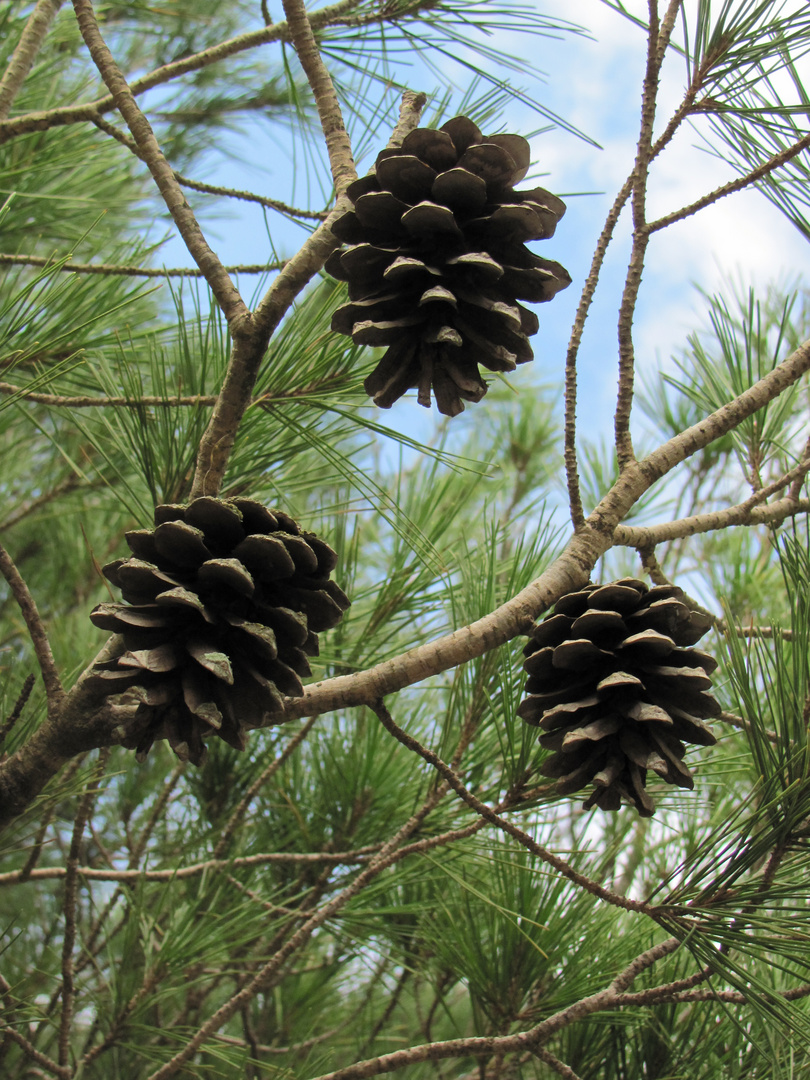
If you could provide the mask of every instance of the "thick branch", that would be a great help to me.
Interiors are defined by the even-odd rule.
[[[810,341],[806,342],[761,380],[734,400],[654,450],[648,457],[629,466],[596,508],[581,531],[572,537],[562,554],[541,576],[505,604],[480,620],[363,672],[338,677],[307,687],[303,698],[288,701],[285,716],[286,720],[375,701],[400,689],[477,657],[518,635],[528,633],[535,618],[562,594],[583,586],[600,556],[613,545],[614,530],[631,508],[652,485],[693,454],[731,430],[798,380],[810,367]],[[116,709],[99,701],[98,692],[86,687],[92,664],[68,695],[57,723],[43,725],[27,745],[0,766],[0,828],[23,810],[66,760],[83,750],[116,742],[121,736],[116,727]],[[101,656],[108,660],[121,645],[113,638]]]
[[[359,673],[341,676],[306,687],[304,696],[288,703],[287,716],[303,716],[372,702],[396,691],[472,659],[530,630],[533,620],[562,594],[583,586],[600,556],[613,545],[615,528],[643,493],[687,458],[731,430],[784,391],[810,369],[810,341],[806,342],[771,372],[731,402],[657,448],[649,456],[629,467],[592,513],[582,530],[571,538],[561,555],[541,576],[506,603],[478,621]]]

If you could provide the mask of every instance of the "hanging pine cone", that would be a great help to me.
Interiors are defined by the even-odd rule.
[[[645,788],[647,770],[652,770],[669,783],[692,790],[694,778],[683,762],[687,742],[708,746],[717,740],[702,720],[719,715],[721,707],[708,692],[717,661],[692,647],[709,628],[711,619],[686,607],[682,590],[674,586],[649,588],[644,582],[628,578],[604,586],[590,585],[560,598],[550,615],[536,628],[524,651],[528,695],[517,711],[524,720],[545,729],[538,741],[553,752],[540,769],[544,776],[558,778],[557,791],[568,795],[591,783],[595,786],[583,807],[616,810],[622,801],[633,803],[642,816],[651,816],[656,806]]]
[[[205,755],[204,739],[215,734],[240,751],[246,749],[245,733],[283,711],[283,695],[294,697],[303,694],[301,677],[311,674],[307,657],[318,655],[318,632],[336,626],[350,601],[329,575],[336,565],[336,554],[322,539],[301,530],[292,517],[248,499],[199,498],[187,506],[165,505],[155,508],[155,530],[135,530],[125,535],[134,557],[114,561],[102,569],[108,580],[121,591],[124,603],[101,603],[89,616],[97,627],[123,635],[124,651],[119,657],[96,667],[93,678],[111,694],[126,692],[139,702],[130,730],[121,742],[143,761],[154,741],[166,738],[179,758],[201,765]]]
[[[529,142],[515,134],[485,137],[468,117],[455,117],[438,130],[420,128],[410,132],[398,149],[384,149],[377,157],[374,173],[354,181],[347,192],[355,208],[336,220],[331,232],[350,247],[334,252],[326,262],[327,272],[349,284],[350,302],[335,311],[331,327],[361,344],[388,348],[364,386],[377,405],[387,409],[410,388],[418,388],[418,403],[430,407],[432,386],[440,412],[452,416],[463,410],[463,400],[478,402],[488,390],[478,366],[505,373],[534,357],[527,338],[538,330],[538,317],[516,301],[545,302],[570,283],[570,276],[560,264],[540,258],[525,248],[525,241],[550,238],[566,208],[562,201],[541,188],[515,192],[513,185],[524,177],[530,164]]]

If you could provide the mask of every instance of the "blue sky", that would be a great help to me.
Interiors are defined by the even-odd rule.
[[[633,164],[645,50],[643,32],[599,0],[545,0],[537,9],[548,15],[580,22],[591,36],[562,35],[555,39],[527,38],[501,31],[496,44],[516,55],[529,55],[545,75],[544,83],[522,84],[546,106],[588,134],[601,149],[560,128],[538,135],[532,143],[537,166],[530,175],[544,174],[539,182],[558,193],[595,192],[567,197],[568,211],[553,240],[533,246],[538,253],[564,263],[575,281],[567,290],[539,309],[541,328],[534,342],[536,361],[511,377],[515,386],[559,382],[573,315],[607,209]],[[763,289],[769,282],[795,280],[807,267],[808,245],[792,225],[755,190],[736,195],[660,233],[652,239],[635,326],[636,359],[642,371],[668,366],[689,333],[705,322],[705,303],[695,285],[712,292],[730,278]],[[591,437],[611,434],[616,375],[616,311],[625,273],[629,231],[625,216],[611,246],[580,354],[580,425]],[[735,176],[730,167],[698,148],[699,136],[688,124],[653,166],[648,203],[650,217],[676,209]],[[291,162],[283,135],[276,141],[257,125],[239,144],[245,160],[239,166],[223,158],[205,179],[236,187],[246,187],[278,198],[305,200],[307,188],[299,181],[292,190]],[[262,214],[253,206],[233,203],[226,221],[210,218],[210,239],[226,262],[251,263],[267,259],[268,243]],[[683,61],[671,55],[663,72],[657,130],[681,96],[685,75]],[[405,426],[412,434],[431,431],[433,421],[411,400],[400,402],[382,419],[393,426]],[[522,132],[538,127],[538,117],[517,103],[506,110],[503,130]],[[275,218],[273,236],[283,253],[290,254],[303,233]],[[416,89],[432,90],[437,79],[416,65],[399,75]],[[179,241],[171,240],[163,250],[168,266],[189,263]],[[647,4],[627,5],[643,14]]]

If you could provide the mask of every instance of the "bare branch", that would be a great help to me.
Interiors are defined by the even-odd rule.
[[[527,834],[502,817],[468,791],[454,771],[434,753],[421,745],[418,741],[398,727],[383,702],[379,701],[372,703],[371,707],[383,725],[400,743],[432,765],[455,792],[484,819],[512,837],[533,854],[552,866],[562,875],[595,896],[623,909],[643,913],[654,917],[655,909],[644,903],[635,901],[611,892],[577,871],[567,863],[537,843]]]
[[[42,46],[51,24],[63,0],[37,0],[35,7],[27,22],[0,82],[0,121],[6,120],[12,105]]]
[[[763,507],[759,505],[772,495],[788,486],[794,480],[802,480],[810,469],[810,458],[804,458],[799,464],[770,484],[758,490],[743,502],[734,506],[648,527],[618,526],[614,534],[614,540],[617,545],[634,547],[640,549],[650,549],[663,542],[710,531],[715,531],[738,525],[752,526],[761,524],[776,525],[788,518],[810,510],[810,499],[801,500],[791,495]]]
[[[339,242],[330,231],[330,225],[350,207],[350,201],[342,194],[328,217],[314,232],[278,275],[254,312],[249,327],[245,324],[234,337],[234,348],[220,395],[200,444],[192,490],[192,498],[217,493],[220,488],[239,423],[249,402],[267,342],[297,295],[320,269]],[[393,136],[401,140],[416,125],[426,99],[423,95],[405,93],[403,97],[399,120]]]
[[[774,155],[761,165],[735,180],[723,185],[680,210],[675,211],[648,224],[647,229],[649,233],[656,232],[697,213],[701,210],[727,196],[741,190],[755,183],[800,154],[810,146],[810,133],[782,151]]]
[[[59,1031],[59,1065],[64,1068],[68,1067],[70,1051],[70,1032],[73,1015],[74,997],[74,968],[73,951],[76,934],[76,910],[78,894],[78,862],[83,832],[91,813],[109,757],[109,750],[102,750],[92,778],[88,784],[76,814],[66,868],[63,908],[64,914],[64,925],[62,955],[62,981],[61,1000],[62,1004]]]
[[[350,141],[344,123],[339,103],[330,74],[321,58],[307,13],[304,0],[282,0],[293,44],[312,91],[320,119],[330,163],[336,196],[339,198],[357,177]]]
[[[379,845],[372,845],[355,851],[300,853],[273,852],[229,859],[213,859],[200,863],[163,870],[141,870],[136,868],[123,870],[102,869],[91,867],[77,867],[77,874],[89,880],[122,882],[122,883],[143,881],[166,882],[199,876],[206,873],[238,867],[250,867],[271,864],[316,864],[350,865],[365,862],[379,849]],[[66,877],[65,867],[54,866],[35,869],[23,879],[23,871],[11,871],[0,875],[0,886],[16,884],[24,880],[56,880]]]
[[[123,117],[192,257],[200,268],[229,324],[247,315],[247,307],[218,257],[208,244],[197,221],[182,192],[147,120],[137,104],[129,86],[102,37],[94,12],[92,0],[73,0],[74,8],[81,33],[102,78],[110,91],[116,107]]]
[[[49,708],[49,713],[54,714],[65,695],[53,657],[46,631],[35,602],[8,552],[0,545],[0,571],[8,584],[24,618],[40,668]]]
[[[649,236],[646,218],[646,196],[649,167],[653,156],[653,128],[661,67],[682,1],[671,0],[659,27],[657,0],[649,0],[648,50],[641,107],[641,125],[632,180],[633,234],[632,248],[619,312],[618,329],[619,353],[619,384],[614,422],[616,448],[620,469],[624,469],[635,457],[629,425],[633,399],[635,358],[632,329]]]
[[[7,718],[0,727],[0,748],[2,748],[3,743],[18,721],[29,698],[35,682],[35,675],[29,674],[25,679],[19,695],[12,709]]]
[[[167,268],[141,267],[124,264],[95,264],[66,262],[55,265],[53,259],[30,255],[16,255],[0,253],[0,265],[16,265],[38,267],[51,267],[57,271],[106,276],[116,276],[154,278],[178,277],[191,278],[203,277],[205,273],[198,267],[190,268]],[[282,269],[286,264],[286,260],[257,264],[233,265],[224,267],[228,273],[262,274],[269,271]]]

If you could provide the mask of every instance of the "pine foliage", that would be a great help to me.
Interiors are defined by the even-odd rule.
[[[567,358],[548,355],[542,372],[487,376],[487,396],[468,415],[409,422],[413,399],[381,415],[362,390],[382,355],[331,330],[348,290],[320,270],[338,243],[318,230],[336,200],[318,112],[331,107],[306,65],[295,0],[276,5],[217,0],[63,5],[0,3],[0,808],[0,1074],[13,1078],[164,1080],[168,1077],[349,1080],[380,1075],[492,1080],[787,1080],[810,1071],[810,551],[807,431],[810,303],[801,279],[757,292],[735,283],[701,300],[707,316],[664,372],[633,371],[634,274],[619,311],[618,388],[615,446],[576,431],[574,367],[591,297],[587,281]],[[154,508],[192,504],[208,481],[200,457],[232,373],[245,373],[246,324],[270,311],[243,408],[210,453],[227,457],[210,499],[271,507],[336,552],[333,577],[352,601],[340,621],[327,619],[290,687],[231,740],[197,737],[191,762],[175,758],[158,724],[152,749],[134,760],[131,698],[108,699],[87,674],[116,670],[125,648],[109,636],[125,607],[101,569],[129,557],[125,538],[154,528]],[[711,653],[713,717],[699,748],[663,737],[677,763],[634,767],[599,808],[555,783],[560,747],[524,721],[524,645],[549,611],[614,579],[634,582],[635,596],[677,596],[687,622],[710,633],[672,645],[687,668]],[[315,50],[325,65],[362,176],[396,128],[401,94],[416,80],[436,88],[425,105],[406,97],[411,130],[465,114],[486,132],[557,123],[594,150],[589,137],[542,105],[541,58],[560,36],[588,31],[515,0],[344,0],[307,6]],[[744,0],[662,5],[608,4],[635,34],[650,77],[661,58],[683,67],[687,117],[740,186],[757,186],[808,239],[805,69],[810,30],[806,6]],[[151,124],[174,179],[216,253],[232,199],[259,203],[267,229],[265,264],[231,270],[244,312],[206,263],[166,268],[163,241],[173,224],[130,131],[112,105],[78,27],[88,10]],[[621,207],[633,219],[631,266],[656,258],[643,217],[649,164],[667,149],[665,108],[651,130],[649,96]],[[280,147],[296,174],[283,194],[270,164],[245,170],[252,193],[206,183],[214,167],[243,153],[246,141]],[[13,60],[31,14],[50,18],[17,82]],[[572,204],[547,253],[563,261]],[[673,207],[673,226],[699,209]]]

